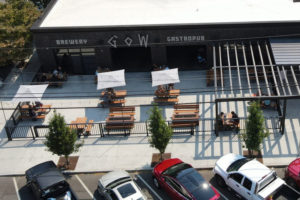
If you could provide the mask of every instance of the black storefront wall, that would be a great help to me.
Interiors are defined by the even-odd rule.
[[[35,45],[37,49],[40,59],[44,69],[52,69],[55,64],[55,51],[52,49],[71,48],[95,48],[95,57],[96,65],[101,66],[112,66],[116,63],[121,64],[114,61],[119,57],[114,55],[115,49],[122,48],[130,48],[134,47],[151,48],[147,53],[151,58],[151,63],[159,64],[167,64],[167,47],[174,46],[197,45],[206,45],[206,52],[208,66],[212,66],[211,44],[216,41],[220,42],[224,41],[233,40],[239,41],[249,39],[256,39],[281,35],[300,34],[300,22],[296,23],[278,23],[234,24],[182,26],[149,27],[105,28],[93,28],[89,27],[77,28],[53,28],[49,29],[43,28],[33,27]],[[114,66],[117,68],[120,66]]]

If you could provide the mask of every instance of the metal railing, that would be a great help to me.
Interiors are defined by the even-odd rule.
[[[86,128],[88,124],[92,125],[92,127],[88,133],[85,128],[77,132],[79,136],[88,137],[93,137],[122,136],[134,135],[143,136],[149,136],[149,122],[147,121],[145,122],[135,122],[133,129],[126,129],[106,130],[105,123],[95,123],[73,124],[71,125],[76,127],[84,125]],[[44,138],[49,132],[49,125],[21,125],[10,123],[5,127],[9,134],[9,140],[20,138],[30,138],[34,139],[39,138]],[[189,127],[179,128],[173,128],[173,134],[190,134],[192,135],[196,133],[207,132],[215,132],[215,118],[201,118],[197,127],[193,128]],[[265,125],[267,129],[280,129],[281,117],[269,117],[265,119]],[[240,131],[245,129],[246,118],[240,118]],[[171,121],[167,121],[166,123],[171,124]],[[81,128],[76,128],[77,131]],[[220,129],[220,135],[222,132]],[[70,126],[70,124],[66,125]]]

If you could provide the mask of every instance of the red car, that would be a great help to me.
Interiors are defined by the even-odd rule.
[[[296,188],[300,189],[300,158],[295,159],[297,160],[292,161],[286,169],[285,177],[288,184],[294,188]]]
[[[185,199],[192,200],[216,200],[220,198],[220,194],[194,169],[191,165],[183,162],[179,159],[176,158],[172,159],[165,160],[155,166],[153,170],[153,177],[154,185],[158,188],[163,188],[168,194],[172,200],[187,200]]]

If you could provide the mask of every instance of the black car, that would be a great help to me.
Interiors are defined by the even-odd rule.
[[[25,172],[27,182],[27,186],[29,186],[33,192],[35,196],[36,199],[45,199],[49,198],[62,199],[67,196],[70,197],[66,199],[78,200],[77,199],[77,198],[70,186],[63,175],[56,166],[53,161],[49,161],[42,163],[35,166],[29,169]]]

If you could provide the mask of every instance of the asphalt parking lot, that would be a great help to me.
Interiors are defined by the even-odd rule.
[[[105,173],[95,173],[91,174],[78,174],[66,175],[67,180],[75,192],[79,199],[83,200],[92,199],[101,200],[101,198],[97,191],[97,185],[98,179]],[[14,177],[0,177],[0,199],[3,200],[30,200],[34,199],[30,189],[26,187],[26,180],[24,176],[18,176]],[[151,171],[142,171],[138,172],[133,172],[131,173],[139,187],[143,190],[144,194],[150,199],[157,200],[171,200],[162,190],[156,189],[152,182],[152,176]],[[226,189],[220,188],[217,184],[213,175],[212,170],[198,170],[205,179],[207,180],[218,190],[222,197],[221,199],[228,199],[233,200],[238,199],[237,197]],[[284,178],[284,168],[274,168],[280,178]]]

